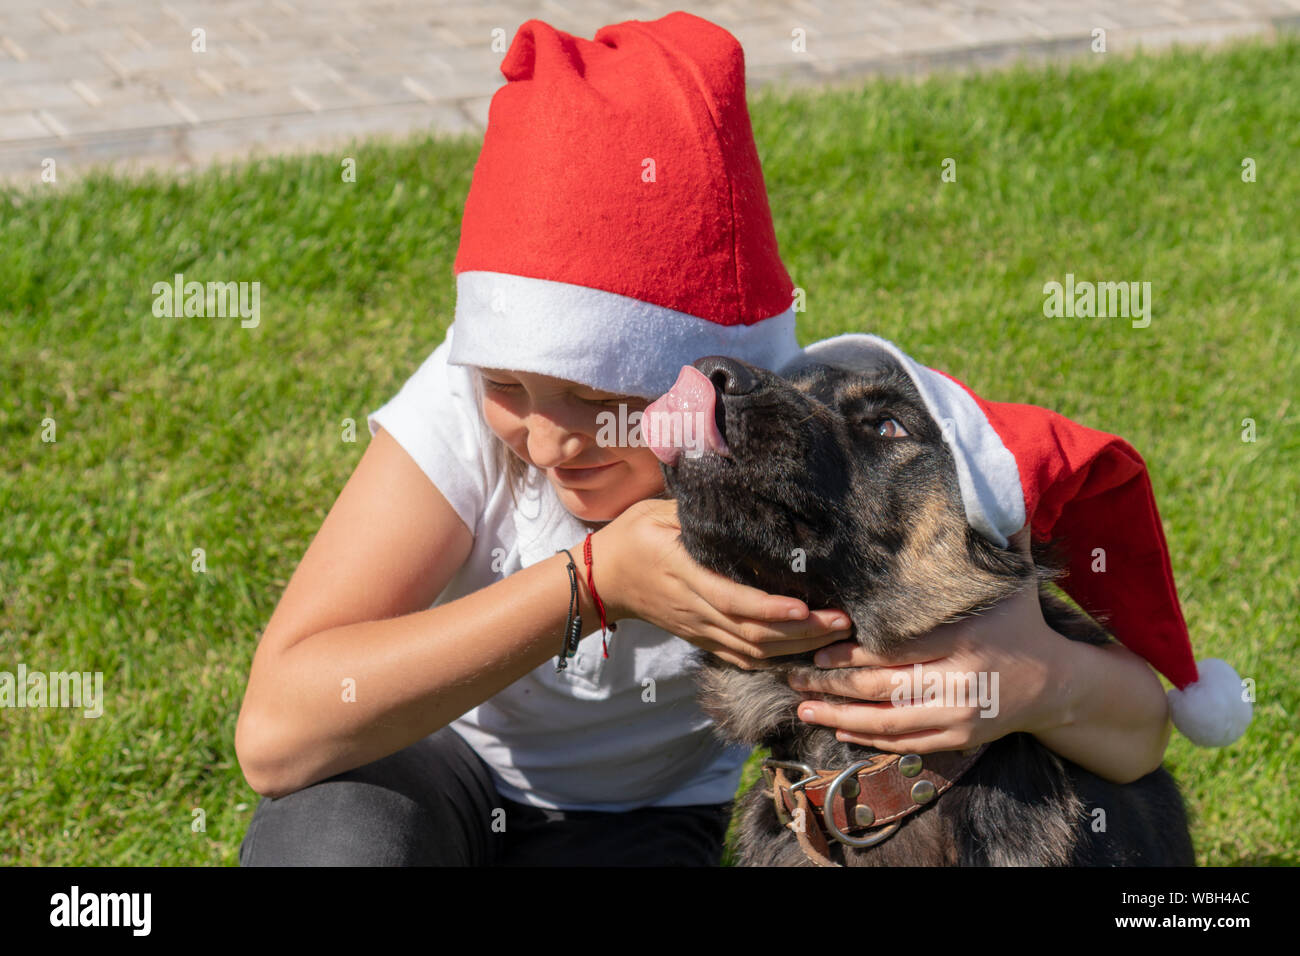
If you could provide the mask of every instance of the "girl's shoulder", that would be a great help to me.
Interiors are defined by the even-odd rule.
[[[388,401],[367,415],[368,430],[372,437],[380,426],[394,438],[448,500],[472,532],[477,529],[493,485],[490,433],[482,417],[475,377],[469,368],[448,363],[454,331],[449,328],[443,341],[423,361]]]

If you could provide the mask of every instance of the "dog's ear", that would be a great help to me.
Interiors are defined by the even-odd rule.
[[[790,357],[777,371],[783,376],[789,377],[801,371],[817,366],[859,373],[866,373],[892,363],[891,355],[886,347],[890,344],[877,337],[858,333],[848,333],[820,341]]]
[[[967,551],[971,564],[983,572],[1002,578],[1008,578],[1021,583],[1026,579],[1034,576],[1035,565],[1027,529],[1012,536],[1007,547],[1000,547],[967,525],[965,530]]]

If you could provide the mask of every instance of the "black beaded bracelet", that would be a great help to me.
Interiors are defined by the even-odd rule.
[[[557,549],[557,554],[562,551],[568,555],[569,561],[566,567],[571,582],[571,596],[565,630],[565,639],[561,652],[556,661],[556,673],[566,670],[568,658],[575,656],[581,635],[581,619],[576,566],[572,555],[568,549]]]

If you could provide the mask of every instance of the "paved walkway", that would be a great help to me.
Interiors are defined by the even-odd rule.
[[[581,0],[470,3],[433,0],[167,0],[15,0],[0,7],[0,178],[39,181],[43,159],[55,158],[60,180],[91,164],[110,162],[186,168],[212,160],[325,146],[359,135],[402,134],[429,127],[454,132],[482,129],[491,93],[503,82],[498,67],[517,26],[532,16],[587,38],[603,23],[653,18],[684,7],[731,30],[745,47],[750,83],[818,81],[859,75],[994,65],[1014,59],[1093,55],[1093,30],[1103,29],[1108,54],[1178,43],[1206,44],[1300,28],[1300,0],[1168,0],[1164,2],[1049,0],[741,0],[666,3]]]

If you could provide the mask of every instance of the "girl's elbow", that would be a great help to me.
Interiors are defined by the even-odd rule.
[[[273,736],[265,721],[255,716],[246,706],[240,713],[237,723],[235,737],[236,756],[246,782],[259,795],[276,799],[292,792],[293,788],[287,785],[280,763],[275,757]]]
[[[1154,738],[1147,738],[1151,742],[1147,747],[1139,748],[1144,756],[1142,759],[1135,759],[1127,771],[1111,777],[1112,783],[1127,784],[1133,783],[1161,769],[1172,728],[1167,716],[1162,719],[1158,732]]]

